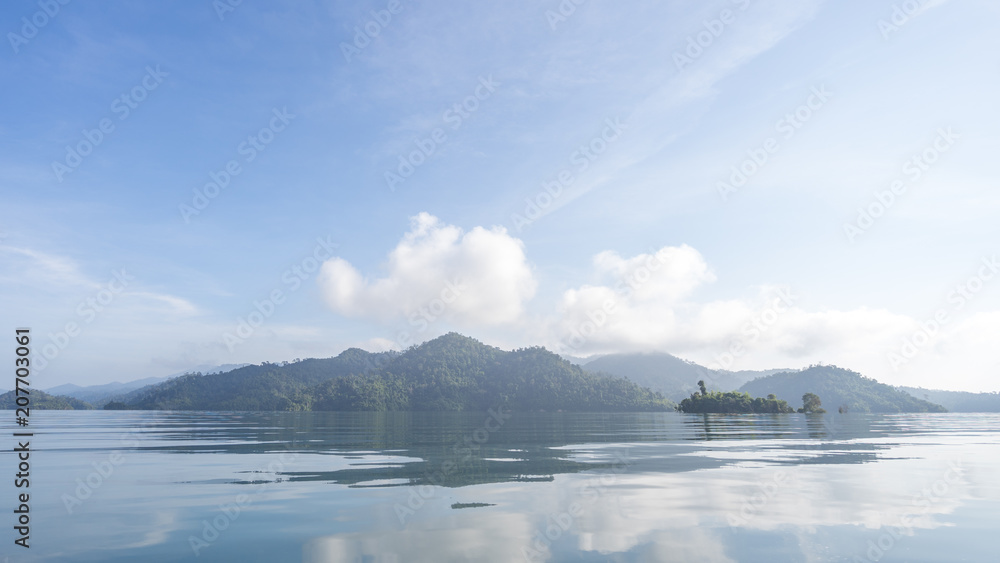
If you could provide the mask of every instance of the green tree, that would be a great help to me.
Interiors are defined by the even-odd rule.
[[[698,384],[702,396],[706,396],[707,395],[707,391],[706,386],[704,380],[699,380],[697,384]]]
[[[826,411],[822,407],[821,401],[819,396],[813,393],[805,393],[802,398],[803,402],[803,407],[797,410],[800,413],[825,413]]]

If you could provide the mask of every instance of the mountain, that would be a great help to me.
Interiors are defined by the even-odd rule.
[[[52,395],[40,390],[29,388],[30,397],[30,404],[29,408],[40,410],[87,410],[92,409],[95,407],[74,397],[56,396]],[[15,391],[9,391],[0,395],[0,409],[11,410],[17,408]]]
[[[205,374],[222,373],[250,365],[245,363],[238,364],[223,364],[219,365],[211,364],[202,364],[174,374],[167,376],[163,379],[168,379],[181,376],[186,374],[199,372]]]
[[[843,406],[850,412],[892,413],[897,412],[947,412],[943,406],[913,397],[909,394],[855,372],[834,366],[812,366],[801,371],[779,373],[753,380],[743,385],[740,390],[759,397],[773,394],[794,406],[802,404],[802,396],[806,393],[814,393],[819,396],[827,410],[834,411]]]
[[[44,390],[49,394],[73,397],[95,405],[100,406],[112,399],[121,396],[150,385],[154,385],[175,377],[195,372],[210,373],[221,373],[242,367],[249,364],[226,364],[222,365],[201,365],[184,372],[174,374],[164,377],[151,377],[123,383],[115,382],[100,385],[80,386],[73,384],[65,384]]]
[[[104,399],[150,385],[162,382],[169,378],[147,378],[126,383],[114,382],[106,384],[89,386],[80,386],[73,384],[66,384],[50,388],[45,390],[48,394],[72,397],[84,401],[95,404],[101,403]]]
[[[195,373],[181,376],[151,387],[146,387],[112,399],[116,402],[122,402],[133,408],[144,409],[272,411],[309,410],[310,398],[307,389],[332,378],[366,373],[394,356],[394,352],[372,353],[352,347],[334,358],[302,360],[294,363],[250,365],[223,373],[209,374]]]
[[[566,354],[559,354],[561,358],[566,360],[575,365],[582,366],[602,356],[598,355],[594,355],[586,357],[583,357]]]
[[[139,396],[123,402],[131,409],[221,410],[394,410],[439,411],[484,410],[498,407],[513,410],[637,411],[672,410],[675,406],[661,396],[626,379],[588,373],[553,353],[538,347],[504,351],[454,332],[399,353],[372,354],[358,349],[347,350],[335,358],[303,361],[285,365],[269,364],[246,367],[222,374],[182,376],[147,389]]]
[[[989,393],[979,393],[925,389],[908,387],[898,387],[903,391],[919,399],[924,399],[941,405],[953,412],[1000,412],[1000,393],[995,392]]]
[[[723,371],[723,373],[730,373],[736,380],[741,381],[740,385],[744,384],[758,378],[780,373],[798,371],[797,369],[782,368],[777,369],[755,370],[742,370],[733,372]]]
[[[771,370],[764,372],[713,370],[666,353],[634,353],[632,354],[614,354],[603,356],[583,364],[583,369],[596,373],[604,373],[622,377],[627,377],[635,383],[661,393],[672,401],[679,401],[687,397],[698,388],[696,384],[699,380],[704,380],[709,390],[720,391],[734,391],[751,379],[782,370]]]

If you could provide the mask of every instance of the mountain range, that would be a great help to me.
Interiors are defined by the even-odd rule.
[[[591,360],[583,360],[580,365],[587,371],[604,373],[620,377],[627,377],[640,385],[662,393],[668,398],[676,402],[681,401],[697,389],[697,382],[703,379],[710,391],[733,391],[750,380],[774,373],[792,370],[737,371],[713,370],[666,353],[635,353],[633,354],[613,354],[601,356]]]
[[[517,410],[665,410],[697,390],[700,380],[712,391],[739,391],[762,397],[771,394],[796,406],[805,392],[818,394],[829,411],[843,408],[849,412],[940,412],[946,409],[996,411],[1000,405],[1000,395],[894,388],[851,371],[831,366],[814,366],[801,370],[726,371],[713,370],[665,353],[621,354],[566,359],[537,346],[507,352],[453,332],[402,352],[372,353],[352,347],[334,358],[302,360],[278,364],[203,366],[195,373],[86,387],[63,385],[32,396],[34,408],[88,408],[269,411],[294,410],[472,410],[500,406]],[[0,409],[13,407],[13,392],[0,395]]]
[[[756,379],[743,385],[739,390],[760,397],[771,394],[792,404],[800,403],[804,394],[813,392],[822,399],[824,407],[830,411],[875,413],[914,412],[947,412],[943,406],[917,398],[905,392],[852,371],[834,366],[811,366],[803,370],[778,373]]]
[[[622,378],[589,373],[539,346],[507,352],[453,332],[402,352],[371,353],[352,347],[334,358],[305,360],[281,365],[267,363],[212,375],[190,374],[132,392],[124,398],[107,404],[105,408],[262,411],[315,410],[376,410],[457,411],[499,408],[518,410],[619,411],[671,410],[676,406],[661,395]]]
[[[988,393],[978,393],[955,391],[935,390],[910,387],[899,387],[899,389],[915,397],[927,400],[941,405],[953,412],[1000,412],[1000,393],[996,392]]]
[[[190,373],[202,373],[207,374],[227,372],[249,364],[224,364],[222,365],[200,365],[186,371],[159,378],[153,377],[141,379],[124,383],[114,382],[106,384],[89,386],[80,386],[73,384],[65,384],[43,390],[48,394],[72,397],[97,406],[102,406],[107,402],[141,388],[156,384]]]

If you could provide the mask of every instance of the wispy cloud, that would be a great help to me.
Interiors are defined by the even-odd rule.
[[[80,286],[92,289],[99,288],[100,284],[81,272],[80,268],[76,261],[70,258],[50,254],[27,248],[13,247],[0,245],[0,253],[6,254],[10,257],[6,262],[7,267],[3,269],[3,279],[9,283],[24,282],[29,280],[33,283],[42,283],[55,286]]]

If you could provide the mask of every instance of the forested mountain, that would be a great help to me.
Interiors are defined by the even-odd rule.
[[[584,357],[576,356],[568,354],[559,354],[561,358],[562,358],[568,361],[572,364],[577,365],[581,367],[587,363],[595,360],[601,356],[596,355],[592,356]]]
[[[494,407],[526,411],[549,410],[622,411],[669,410],[675,406],[662,396],[625,379],[588,373],[542,348],[527,348],[507,352],[452,332],[401,353],[374,354],[351,348],[335,358],[303,361],[285,365],[269,364],[249,366],[223,374],[182,376],[145,390],[138,396],[116,399],[131,408],[144,409],[217,410],[384,410],[444,411],[483,410]]]
[[[814,393],[820,397],[826,410],[835,411],[843,407],[849,412],[891,413],[896,412],[946,412],[945,408],[940,405],[916,398],[902,391],[852,371],[834,366],[812,366],[801,371],[780,373],[756,379],[742,386],[740,390],[759,397],[772,394],[792,404],[798,404],[805,393]]]
[[[687,397],[698,388],[693,383],[703,379],[710,391],[732,391],[754,378],[782,370],[771,370],[764,372],[733,372],[721,370],[713,370],[666,353],[634,353],[632,354],[614,354],[603,356],[583,364],[583,369],[592,372],[599,372],[628,378],[640,385],[662,393],[668,398],[674,401],[679,401]]]
[[[996,392],[973,393],[968,392],[937,390],[908,387],[898,387],[903,391],[918,399],[924,399],[941,405],[953,412],[1000,412],[1000,393]]]
[[[80,386],[73,384],[66,384],[44,390],[51,395],[71,397],[99,406],[112,397],[130,392],[144,387],[161,383],[169,378],[147,378],[126,383],[114,382],[108,384],[89,386]]]
[[[123,383],[119,382],[98,385],[82,386],[71,384],[64,384],[44,390],[51,395],[57,395],[73,397],[89,403],[97,407],[101,406],[114,398],[122,396],[148,386],[159,384],[172,378],[195,372],[210,373],[222,373],[243,367],[249,364],[226,364],[222,365],[202,365],[187,371],[163,377],[150,377]]]
[[[29,393],[30,404],[28,408],[42,410],[85,410],[92,409],[95,407],[74,397],[58,396],[54,396],[37,389],[29,388]],[[16,408],[16,402],[17,396],[13,390],[0,395],[0,409],[7,410],[11,410]]]
[[[310,388],[333,378],[366,373],[394,357],[394,352],[370,353],[353,347],[333,358],[303,360],[295,363],[250,365],[224,373],[206,375],[198,373],[181,376],[152,387],[144,388],[127,395],[115,397],[113,401],[125,403],[132,408],[143,409],[280,411],[297,410],[309,410],[311,402]]]
[[[665,353],[607,355],[588,362],[582,368],[539,346],[505,352],[454,332],[401,352],[370,353],[353,347],[333,358],[246,366],[223,373],[186,375],[110,397],[101,396],[97,408],[113,400],[115,408],[146,409],[272,411],[305,410],[438,411],[483,410],[496,407],[524,411],[641,411],[674,409],[670,398],[685,399],[698,389],[694,383],[703,380],[707,389],[689,403],[692,412],[713,412],[717,409],[753,412],[786,412],[789,404],[798,405],[805,393],[816,393],[829,411],[843,407],[850,412],[945,412],[944,404],[959,412],[1000,412],[1000,393],[979,394],[891,387],[852,371],[831,366],[815,366],[799,371],[732,372],[711,370]],[[39,409],[89,409],[95,406],[78,399],[31,390],[31,407]],[[1,409],[15,408],[13,391],[0,395]],[[773,394],[778,399],[752,399]],[[95,386],[95,391],[106,391],[105,386]],[[744,380],[769,373],[750,382]],[[739,385],[737,393],[727,393]]]

